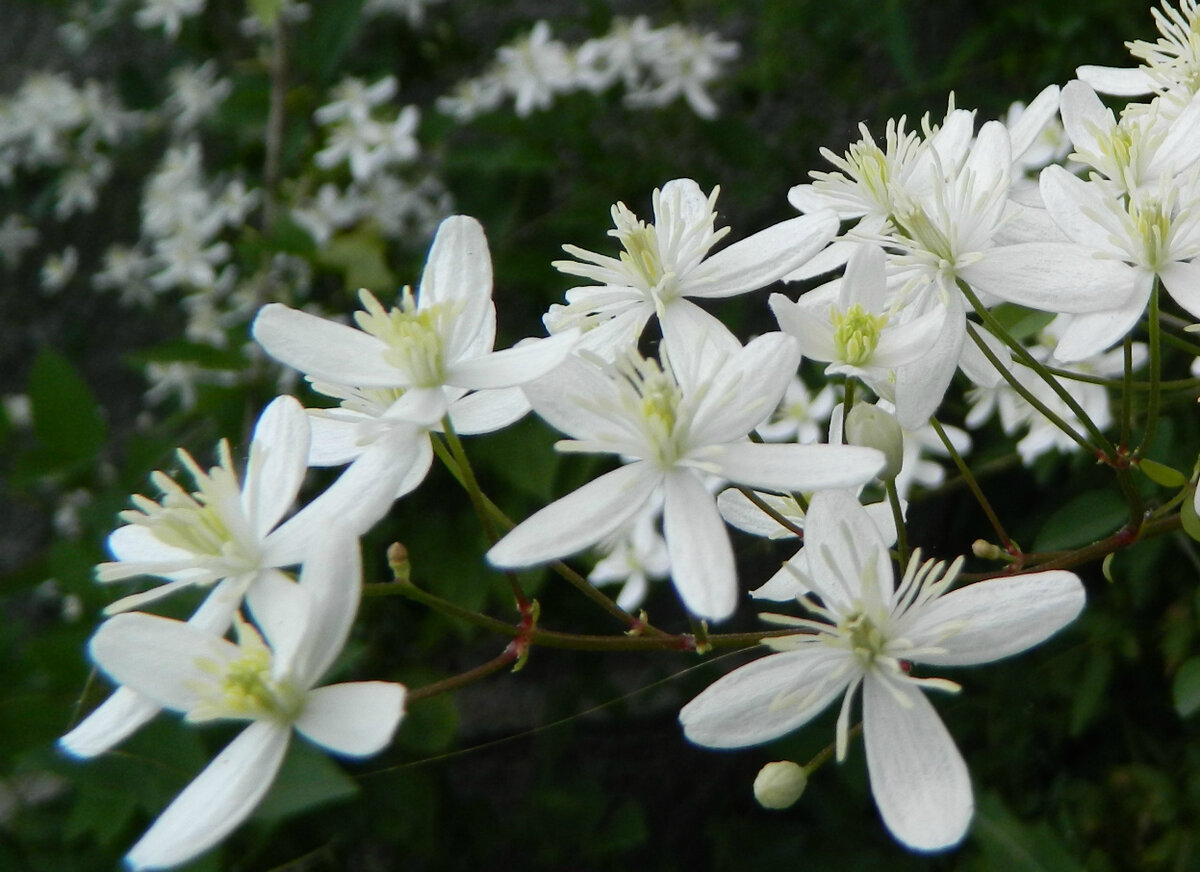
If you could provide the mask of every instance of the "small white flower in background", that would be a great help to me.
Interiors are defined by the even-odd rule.
[[[330,91],[335,100],[318,108],[313,115],[314,120],[320,125],[329,125],[343,121],[362,123],[370,118],[374,109],[385,104],[395,96],[399,83],[394,75],[386,75],[370,85],[355,77],[346,77]]]
[[[3,257],[6,267],[11,270],[18,266],[24,253],[38,244],[39,234],[36,228],[30,224],[25,216],[13,213],[8,215],[0,225],[0,257]]]
[[[165,105],[168,112],[173,116],[172,122],[177,132],[188,132],[212,116],[233,90],[231,79],[218,77],[218,69],[215,61],[210,60],[201,65],[185,65],[172,70],[169,78],[171,90]]]
[[[670,562],[666,543],[658,529],[658,523],[661,512],[661,500],[653,499],[645,506],[644,510],[623,528],[615,532],[596,547],[605,556],[597,562],[587,578],[595,586],[622,584],[616,601],[618,606],[629,612],[641,605],[648,592],[650,579],[664,579],[670,575]]]
[[[437,110],[461,122],[466,122],[481,114],[494,110],[503,103],[505,95],[505,85],[496,75],[486,74],[478,77],[461,81],[454,86],[450,93],[439,97],[436,102]]]
[[[635,343],[652,315],[657,315],[664,337],[674,346],[676,358],[692,349],[700,355],[705,344],[712,343],[727,354],[740,345],[725,326],[687,298],[716,299],[738,295],[770,285],[824,248],[837,230],[837,217],[832,211],[786,220],[710,255],[711,249],[728,234],[729,228],[715,229],[717,187],[707,197],[693,179],[675,179],[653,192],[654,223],[643,222],[622,203],[612,206],[614,229],[609,232],[623,247],[616,259],[571,245],[562,246],[575,260],[555,261],[552,265],[561,272],[594,281],[596,285],[568,290],[565,304],[553,306],[543,320],[552,333],[578,326],[586,330],[582,346],[611,360]]]
[[[418,26],[423,23],[426,7],[446,2],[446,0],[368,0],[363,6],[362,13],[366,18],[388,15],[403,16],[411,26]]]
[[[99,154],[82,155],[84,162],[68,169],[58,178],[57,195],[54,212],[57,219],[63,221],[77,213],[89,213],[95,210],[98,203],[99,189],[110,179],[113,166],[111,160]]]
[[[832,381],[827,381],[814,396],[803,380],[797,375],[791,380],[777,408],[768,421],[758,426],[755,430],[763,440],[769,442],[784,442],[793,441],[803,443],[819,442],[826,431],[829,417],[838,400],[838,390]]]
[[[134,20],[138,27],[146,29],[162,28],[164,35],[172,41],[178,36],[185,19],[195,17],[204,11],[206,0],[142,0],[141,6],[134,16]]]
[[[363,198],[354,190],[343,191],[334,183],[325,183],[318,189],[316,197],[293,207],[290,215],[313,239],[319,247],[327,244],[335,232],[350,226],[360,219],[364,210]]]
[[[143,395],[146,402],[152,406],[162,405],[170,399],[176,399],[181,409],[186,411],[194,408],[198,397],[198,386],[204,384],[231,386],[237,383],[238,374],[232,371],[214,370],[186,361],[174,361],[163,363],[153,361],[146,364],[145,377],[150,386]]]
[[[740,55],[738,43],[723,40],[714,33],[703,33],[678,24],[660,29],[652,51],[645,53],[641,59],[648,66],[648,74],[638,87],[629,90],[624,99],[628,105],[638,107],[659,107],[667,105],[682,96],[698,117],[710,120],[716,118],[718,109],[706,88],[725,72],[725,66]]]
[[[268,38],[273,37],[275,30],[280,24],[287,25],[297,24],[309,20],[312,11],[310,4],[301,0],[279,0],[274,9],[277,16],[275,26],[269,28],[258,14],[248,15],[239,22],[238,29],[243,36],[254,38]]]
[[[27,428],[32,426],[33,420],[33,407],[31,399],[27,394],[6,394],[0,400],[3,407],[3,411],[10,425],[16,428]]]
[[[886,826],[897,840],[916,851],[935,851],[952,847],[964,838],[975,807],[967,767],[923,689],[956,692],[958,683],[915,675],[913,665],[968,666],[1012,656],[1044,641],[1072,621],[1084,607],[1084,589],[1075,574],[1059,570],[988,580],[950,591],[962,563],[922,562],[917,551],[897,586],[886,543],[850,492],[818,493],[811,502],[806,531],[810,573],[805,582],[810,593],[799,600],[815,617],[768,616],[773,622],[797,628],[797,634],[763,640],[775,652],[725,675],[682,709],[679,719],[689,740],[713,748],[739,748],[772,741],[800,727],[842,696],[836,732],[837,759],[846,757],[854,697],[861,687],[863,734],[871,791]]]
[[[312,411],[313,441],[310,462],[315,465],[340,465],[373,449],[392,453],[410,472],[397,496],[418,486],[433,460],[429,434],[448,414],[456,431],[466,434],[489,432],[514,422],[529,410],[519,385],[548,373],[566,357],[577,338],[574,333],[521,343],[507,350],[493,351],[496,328],[490,255],[482,226],[473,218],[453,215],[442,222],[431,247],[416,296],[406,286],[396,307],[387,309],[367,290],[359,293],[365,310],[354,314],[358,329],[277,304],[264,306],[251,328],[255,339],[273,358],[304,373],[316,391],[340,400],[341,408]]]
[[[614,363],[572,355],[552,374],[524,388],[537,414],[572,438],[556,444],[559,451],[617,454],[624,464],[535,513],[503,537],[486,555],[493,565],[513,568],[533,565],[575,553],[601,540],[637,515],[661,490],[664,500],[663,526],[674,583],[687,610],[699,617],[722,621],[733,614],[739,599],[732,546],[706,481],[713,476],[753,487],[794,490],[855,486],[867,482],[882,466],[882,457],[874,450],[847,446],[751,443],[746,435],[774,410],[799,361],[799,351],[793,339],[777,332],[758,337],[734,353],[687,357],[688,366],[676,365],[674,344],[665,339],[663,364],[631,351]]]
[[[255,609],[256,627],[239,618],[236,644],[215,633],[184,622],[143,614],[118,615],[103,624],[89,646],[94,661],[110,678],[164,708],[179,711],[192,723],[217,719],[245,721],[249,725],[176,797],[124,859],[133,870],[177,866],[214,846],[252,813],[269,789],[283,761],[293,730],[332,753],[352,757],[367,757],[385,749],[404,714],[405,687],[386,681],[354,682],[317,686],[345,644],[362,592],[358,543],[348,530],[335,523],[322,529],[296,583],[282,579]]]
[[[570,90],[574,87],[574,64],[566,44],[552,38],[549,22],[542,20],[536,23],[530,33],[508,46],[501,47],[497,53],[495,75],[514,99],[516,113],[520,117],[526,117],[537,109],[546,109],[551,105],[556,94]]]
[[[49,295],[55,294],[65,288],[75,275],[78,265],[78,253],[74,246],[69,246],[61,252],[47,256],[40,272],[40,285],[43,292]]]
[[[661,46],[660,31],[651,27],[649,19],[644,16],[638,16],[631,20],[619,18],[614,20],[610,32],[604,36],[590,39],[581,44],[576,53],[577,76],[580,84],[585,88],[596,93],[602,92],[619,81],[630,91],[637,88],[646,64]]]

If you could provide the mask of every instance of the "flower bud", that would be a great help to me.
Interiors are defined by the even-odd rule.
[[[765,765],[756,776],[753,787],[756,799],[765,809],[780,810],[790,807],[800,798],[807,784],[807,777],[803,768],[792,761],[777,761]]]
[[[848,444],[876,448],[884,454],[886,461],[885,467],[878,476],[881,480],[888,481],[893,480],[900,472],[903,462],[903,439],[901,429],[893,415],[875,405],[861,403],[853,406],[846,419],[846,436]]]

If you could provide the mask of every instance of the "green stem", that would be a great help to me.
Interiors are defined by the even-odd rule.
[[[978,334],[973,325],[968,322],[967,329],[969,335],[983,354],[1009,384],[1022,398],[1090,454],[1096,455],[1099,453],[1095,447],[1080,435],[1060,417],[1031,392],[1007,367],[1003,365],[989,347]]]
[[[741,493],[754,505],[784,528],[798,537],[803,538],[803,529],[790,520],[771,506],[757,493],[749,488],[738,486],[737,490]]]
[[[972,473],[936,418],[930,417],[930,423],[939,437],[960,474],[988,519],[1000,540],[1002,547],[1009,551],[1014,552],[1015,547]]]
[[[1158,423],[1161,391],[1161,327],[1159,317],[1159,304],[1160,280],[1156,277],[1150,296],[1148,312],[1148,329],[1150,390],[1148,395],[1146,424],[1140,444],[1134,453],[1134,458],[1141,458],[1152,447]]]
[[[464,672],[413,690],[409,690],[405,696],[406,705],[444,693],[456,690],[480,680],[503,669],[516,660],[518,656],[514,647],[510,645],[498,656],[478,666]]]
[[[1061,399],[1085,428],[1106,456],[1112,457],[1115,449],[1077,401],[1046,368],[1041,362],[1036,360],[1025,347],[1008,333],[989,310],[982,304],[966,282],[959,280],[959,287],[990,332],[1010,348],[1023,365],[1034,371]],[[1063,430],[1090,450],[1094,450],[1078,437],[1071,428]],[[1058,426],[1065,426],[1057,416],[1047,415]],[[985,352],[994,366],[998,364],[993,355]],[[1034,402],[1035,407],[1041,411],[1046,407],[1039,402]],[[1007,373],[1007,368],[999,364],[1001,374]],[[976,343],[982,343],[981,339],[976,335]]]
[[[894,477],[884,483],[897,532],[898,541],[897,541],[899,561],[899,565],[902,571],[909,563],[909,549],[905,521]]]
[[[1120,449],[1128,450],[1132,433],[1132,336],[1126,336],[1123,345],[1123,374],[1121,398]]]

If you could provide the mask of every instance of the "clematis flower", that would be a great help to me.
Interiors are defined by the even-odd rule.
[[[253,323],[253,336],[273,358],[304,373],[316,391],[340,400],[340,409],[312,410],[313,442],[309,460],[313,465],[340,465],[366,454],[371,448],[403,458],[415,452],[395,496],[408,492],[423,480],[433,458],[428,434],[447,414],[459,433],[481,433],[505,426],[528,412],[528,404],[516,386],[544,375],[560,363],[577,339],[577,330],[493,352],[496,328],[490,256],[482,227],[470,216],[453,216],[442,221],[432,245],[416,296],[406,287],[397,306],[387,309],[366,290],[360,294],[365,309],[355,314],[357,329],[277,304],[265,305]]]
[[[146,574],[164,579],[166,583],[119,600],[106,609],[107,614],[138,608],[187,587],[210,587],[211,592],[189,621],[199,631],[225,633],[244,596],[256,614],[261,600],[288,582],[278,568],[299,564],[333,518],[359,535],[383,517],[407,468],[382,451],[367,452],[325,492],[290,519],[278,523],[294,502],[307,468],[309,433],[307,417],[293,397],[278,397],[261,415],[254,433],[244,482],[239,484],[228,443],[221,442],[219,465],[205,472],[182,450],[179,455],[194,479],[196,491],[189,493],[160,471],[152,478],[163,493],[160,503],[143,496],[134,497],[135,508],[121,514],[128,523],[111,534],[107,543],[116,560],[97,566],[97,579],[105,584]],[[75,756],[91,757],[110,749],[153,717],[159,709],[158,704],[129,688],[121,688],[58,742],[62,748]]]
[[[1136,68],[1117,68],[1092,65],[1077,68],[1078,77],[1102,93],[1128,97],[1144,95],[1156,92],[1167,94],[1181,92],[1186,95],[1195,94],[1200,87],[1200,42],[1195,38],[1200,29],[1200,5],[1194,0],[1181,0],[1177,8],[1166,2],[1162,2],[1162,9],[1151,9],[1160,36],[1154,43],[1142,40],[1126,43],[1132,55],[1143,62]]]
[[[391,682],[355,682],[316,686],[344,646],[361,592],[361,565],[357,543],[345,528],[336,524],[326,530],[301,571],[299,583],[285,582],[259,603],[257,627],[239,619],[237,643],[184,622],[138,613],[120,615],[104,623],[89,645],[92,658],[108,676],[196,723],[228,718],[249,724],[165,810],[124,859],[132,869],[157,869],[180,865],[215,845],[250,815],[268,791],[282,763],[294,729],[310,741],[334,753],[352,757],[372,756],[387,746],[404,713],[405,687]]]
[[[738,598],[732,547],[705,479],[714,476],[752,487],[807,491],[864,484],[882,468],[882,455],[871,449],[845,446],[751,443],[746,435],[772,412],[799,363],[799,351],[793,338],[777,333],[760,336],[732,355],[708,357],[698,369],[675,365],[675,346],[664,340],[664,365],[631,352],[615,364],[572,356],[555,373],[525,388],[536,412],[572,438],[556,444],[560,451],[617,454],[625,464],[540,510],[513,529],[488,552],[489,561],[500,568],[529,566],[575,553],[601,540],[633,518],[661,491],[664,499],[663,524],[674,584],[688,610],[699,617],[722,621],[734,612]]]
[[[544,320],[552,334],[576,325],[585,329],[584,346],[610,360],[637,341],[650,317],[657,314],[663,335],[677,348],[677,356],[704,343],[717,343],[722,353],[734,350],[738,343],[726,327],[687,298],[717,299],[739,295],[773,283],[820,251],[837,232],[837,216],[828,210],[782,222],[709,256],[711,248],[729,233],[729,228],[715,229],[717,188],[707,197],[692,179],[676,179],[653,191],[654,223],[644,223],[621,202],[611,208],[615,229],[608,231],[624,248],[617,259],[570,245],[563,249],[577,259],[553,262],[558,271],[592,280],[598,284],[567,291],[567,305],[552,307]]]
[[[966,764],[923,690],[958,691],[957,682],[918,675],[911,665],[962,666],[988,662],[1019,653],[1047,639],[1079,615],[1086,598],[1080,581],[1072,572],[1054,571],[988,580],[950,591],[962,563],[922,562],[915,552],[899,584],[895,584],[887,548],[879,531],[850,493],[827,491],[812,498],[806,529],[809,575],[802,580],[811,593],[799,599],[816,617],[769,616],[771,621],[797,628],[797,634],[764,640],[776,652],[725,675],[682,709],[679,719],[689,740],[713,748],[738,748],[771,741],[803,725],[841,696],[836,746],[838,760],[846,756],[853,699],[861,687],[863,734],[871,790],[885,824],[896,839],[916,851],[935,851],[954,846],[964,837],[973,813],[973,796]]]

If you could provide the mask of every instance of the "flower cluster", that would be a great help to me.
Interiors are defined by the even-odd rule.
[[[451,94],[439,99],[438,107],[461,122],[493,110],[512,98],[516,113],[522,117],[550,107],[557,96],[579,91],[602,93],[620,83],[626,105],[639,108],[663,107],[682,97],[700,118],[714,119],[719,111],[708,90],[740,52],[737,44],[676,23],[655,29],[643,15],[630,20],[618,19],[609,34],[591,39],[573,48],[553,38],[549,22],[539,21],[527,35],[498,50],[493,67],[481,76],[461,82]]]

